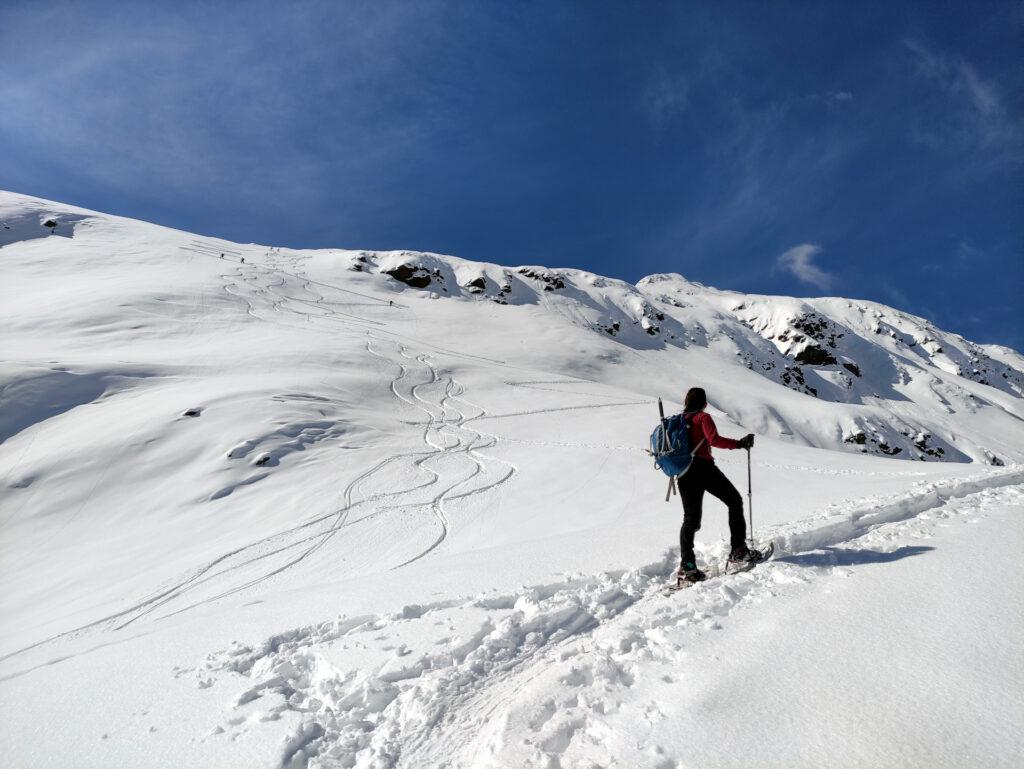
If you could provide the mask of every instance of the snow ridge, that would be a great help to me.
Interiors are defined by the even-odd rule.
[[[337,326],[339,331],[385,328],[389,320],[363,308],[384,307],[414,317],[422,311],[420,299],[439,299],[459,306],[445,308],[471,324],[505,306],[500,325],[513,328],[527,321],[521,310],[549,328],[552,337],[577,344],[598,360],[619,361],[638,352],[659,353],[710,380],[744,379],[736,394],[718,385],[715,405],[735,420],[755,424],[762,433],[808,445],[927,461],[975,461],[993,465],[1024,459],[1016,452],[1019,442],[985,439],[1007,430],[966,431],[955,415],[983,413],[992,424],[1024,423],[1024,372],[1018,356],[937,329],[926,320],[877,303],[837,298],[802,299],[741,294],[707,287],[676,274],[651,275],[634,285],[584,271],[533,266],[507,267],[430,253],[328,250],[308,252],[234,244],[185,234],[175,243],[179,256],[217,261],[225,270],[224,293],[244,303],[246,315],[255,320],[292,323],[286,316]],[[110,231],[127,242],[164,229],[5,193],[0,200],[0,220],[15,223],[3,236],[7,247],[45,242],[51,231],[39,222],[52,221],[73,250],[82,239]],[[763,402],[753,406],[746,372],[770,383]],[[794,399],[779,392],[781,387],[806,397]]]

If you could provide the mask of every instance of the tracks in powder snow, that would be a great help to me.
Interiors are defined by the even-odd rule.
[[[580,765],[607,759],[608,719],[633,719],[657,727],[665,717],[656,704],[630,693],[637,680],[655,675],[671,684],[694,637],[718,628],[734,611],[819,579],[852,574],[850,564],[882,563],[908,553],[901,540],[925,538],[933,527],[981,515],[993,505],[1024,505],[1024,470],[1013,468],[965,480],[926,483],[907,494],[844,503],[817,517],[769,531],[776,546],[776,559],[756,569],[664,599],[658,593],[675,566],[676,552],[632,571],[570,576],[558,583],[519,589],[516,593],[409,606],[396,613],[347,617],[278,634],[255,646],[237,644],[176,675],[193,675],[201,688],[214,687],[222,675],[241,675],[250,682],[231,704],[231,716],[207,739],[236,739],[290,713],[297,725],[281,747],[280,766],[453,767],[482,765],[536,767]],[[656,760],[648,755],[633,757],[633,765]]]
[[[332,549],[333,562],[342,564],[355,548],[337,550],[339,533],[372,526],[393,526],[383,540],[401,539],[401,551],[384,554],[394,569],[413,563],[441,547],[451,531],[449,507],[464,499],[491,492],[512,480],[518,469],[510,462],[486,455],[486,450],[496,445],[500,437],[477,426],[477,422],[558,411],[628,405],[623,403],[581,405],[497,415],[467,399],[465,387],[450,374],[440,371],[430,353],[415,353],[380,320],[346,312],[358,302],[387,313],[395,308],[373,297],[303,277],[293,260],[284,271],[277,264],[263,265],[251,261],[234,264],[235,274],[223,274],[225,292],[245,302],[247,316],[262,320],[269,309],[275,323],[301,320],[303,328],[328,321],[331,333],[341,332],[364,339],[366,353],[397,368],[388,386],[399,408],[415,410],[414,418],[404,422],[422,428],[421,448],[386,456],[346,484],[337,508],[226,552],[103,617],[39,641],[1,657],[0,661],[53,641],[93,630],[121,630],[147,617],[165,618],[252,588]],[[222,251],[234,262],[242,254],[195,241],[186,250],[217,260]],[[449,354],[493,365],[505,364],[453,351]],[[327,291],[342,292],[352,298],[328,299]],[[515,383],[527,386],[560,383],[554,381]],[[330,428],[321,426],[322,437],[330,437]],[[241,485],[263,478],[262,472]],[[309,299],[293,294],[307,292]]]
[[[450,531],[448,504],[495,490],[512,479],[518,469],[510,462],[484,454],[498,442],[494,435],[467,425],[470,420],[488,415],[486,409],[465,399],[465,387],[449,374],[442,374],[427,354],[412,354],[404,345],[370,337],[364,342],[367,353],[398,368],[388,386],[398,405],[414,410],[417,416],[410,424],[421,427],[422,448],[387,456],[349,482],[342,493],[342,503],[336,509],[225,553],[122,610],[4,656],[2,660],[45,643],[93,629],[120,630],[147,616],[167,617],[254,587],[300,564],[333,543],[340,533],[390,518],[396,519],[385,539],[403,539],[404,549],[391,554],[393,568],[400,568],[421,559],[441,546]],[[410,511],[425,514],[409,526],[404,515]],[[349,554],[342,543],[340,552],[331,557],[342,563]]]
[[[397,365],[400,371],[390,384],[391,391],[397,399],[420,412],[424,416],[422,438],[427,452],[414,464],[430,473],[432,477],[426,486],[439,486],[440,490],[427,500],[407,502],[404,507],[427,508],[439,524],[437,537],[429,545],[394,567],[399,568],[420,559],[440,546],[448,535],[450,523],[445,506],[452,501],[492,491],[511,480],[518,470],[512,463],[486,456],[482,452],[498,443],[496,436],[468,426],[470,420],[487,416],[487,409],[466,400],[464,387],[449,374],[442,377],[428,354],[412,355],[404,345],[391,343],[401,360],[389,358],[378,350],[370,340],[365,346],[369,353]],[[412,361],[425,370],[429,378],[409,385]],[[431,400],[423,394],[438,390],[439,385],[444,385],[439,398]],[[375,346],[379,348],[388,343],[377,341]]]

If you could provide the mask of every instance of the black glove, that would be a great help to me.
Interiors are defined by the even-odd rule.
[[[753,434],[749,434],[738,440],[737,444],[739,448],[744,449],[749,449],[753,447],[755,435]]]

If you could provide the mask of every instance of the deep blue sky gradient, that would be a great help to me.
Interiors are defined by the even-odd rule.
[[[742,291],[804,295],[834,294],[873,299],[901,307],[976,340],[1024,348],[1024,66],[1024,4],[1017,2],[507,2],[468,0],[447,2],[37,3],[0,3],[0,187],[230,239],[286,246],[429,250],[500,263],[582,268],[632,281],[652,272],[677,271],[694,280]],[[803,261],[779,257],[802,244]]]

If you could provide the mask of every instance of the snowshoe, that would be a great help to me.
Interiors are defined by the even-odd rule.
[[[679,569],[676,574],[677,578],[677,585],[684,583],[693,583],[703,581],[707,578],[707,573],[696,567],[696,563],[685,563],[680,565]]]
[[[696,564],[681,564],[676,574],[676,583],[668,585],[662,593],[666,596],[708,579],[718,576],[718,569],[713,566],[709,568],[709,573],[697,568]]]
[[[763,550],[759,550],[745,546],[733,549],[728,558],[726,567],[728,572],[732,573],[746,571],[751,569],[758,564],[770,558],[774,550],[774,543],[770,543],[768,547]]]

